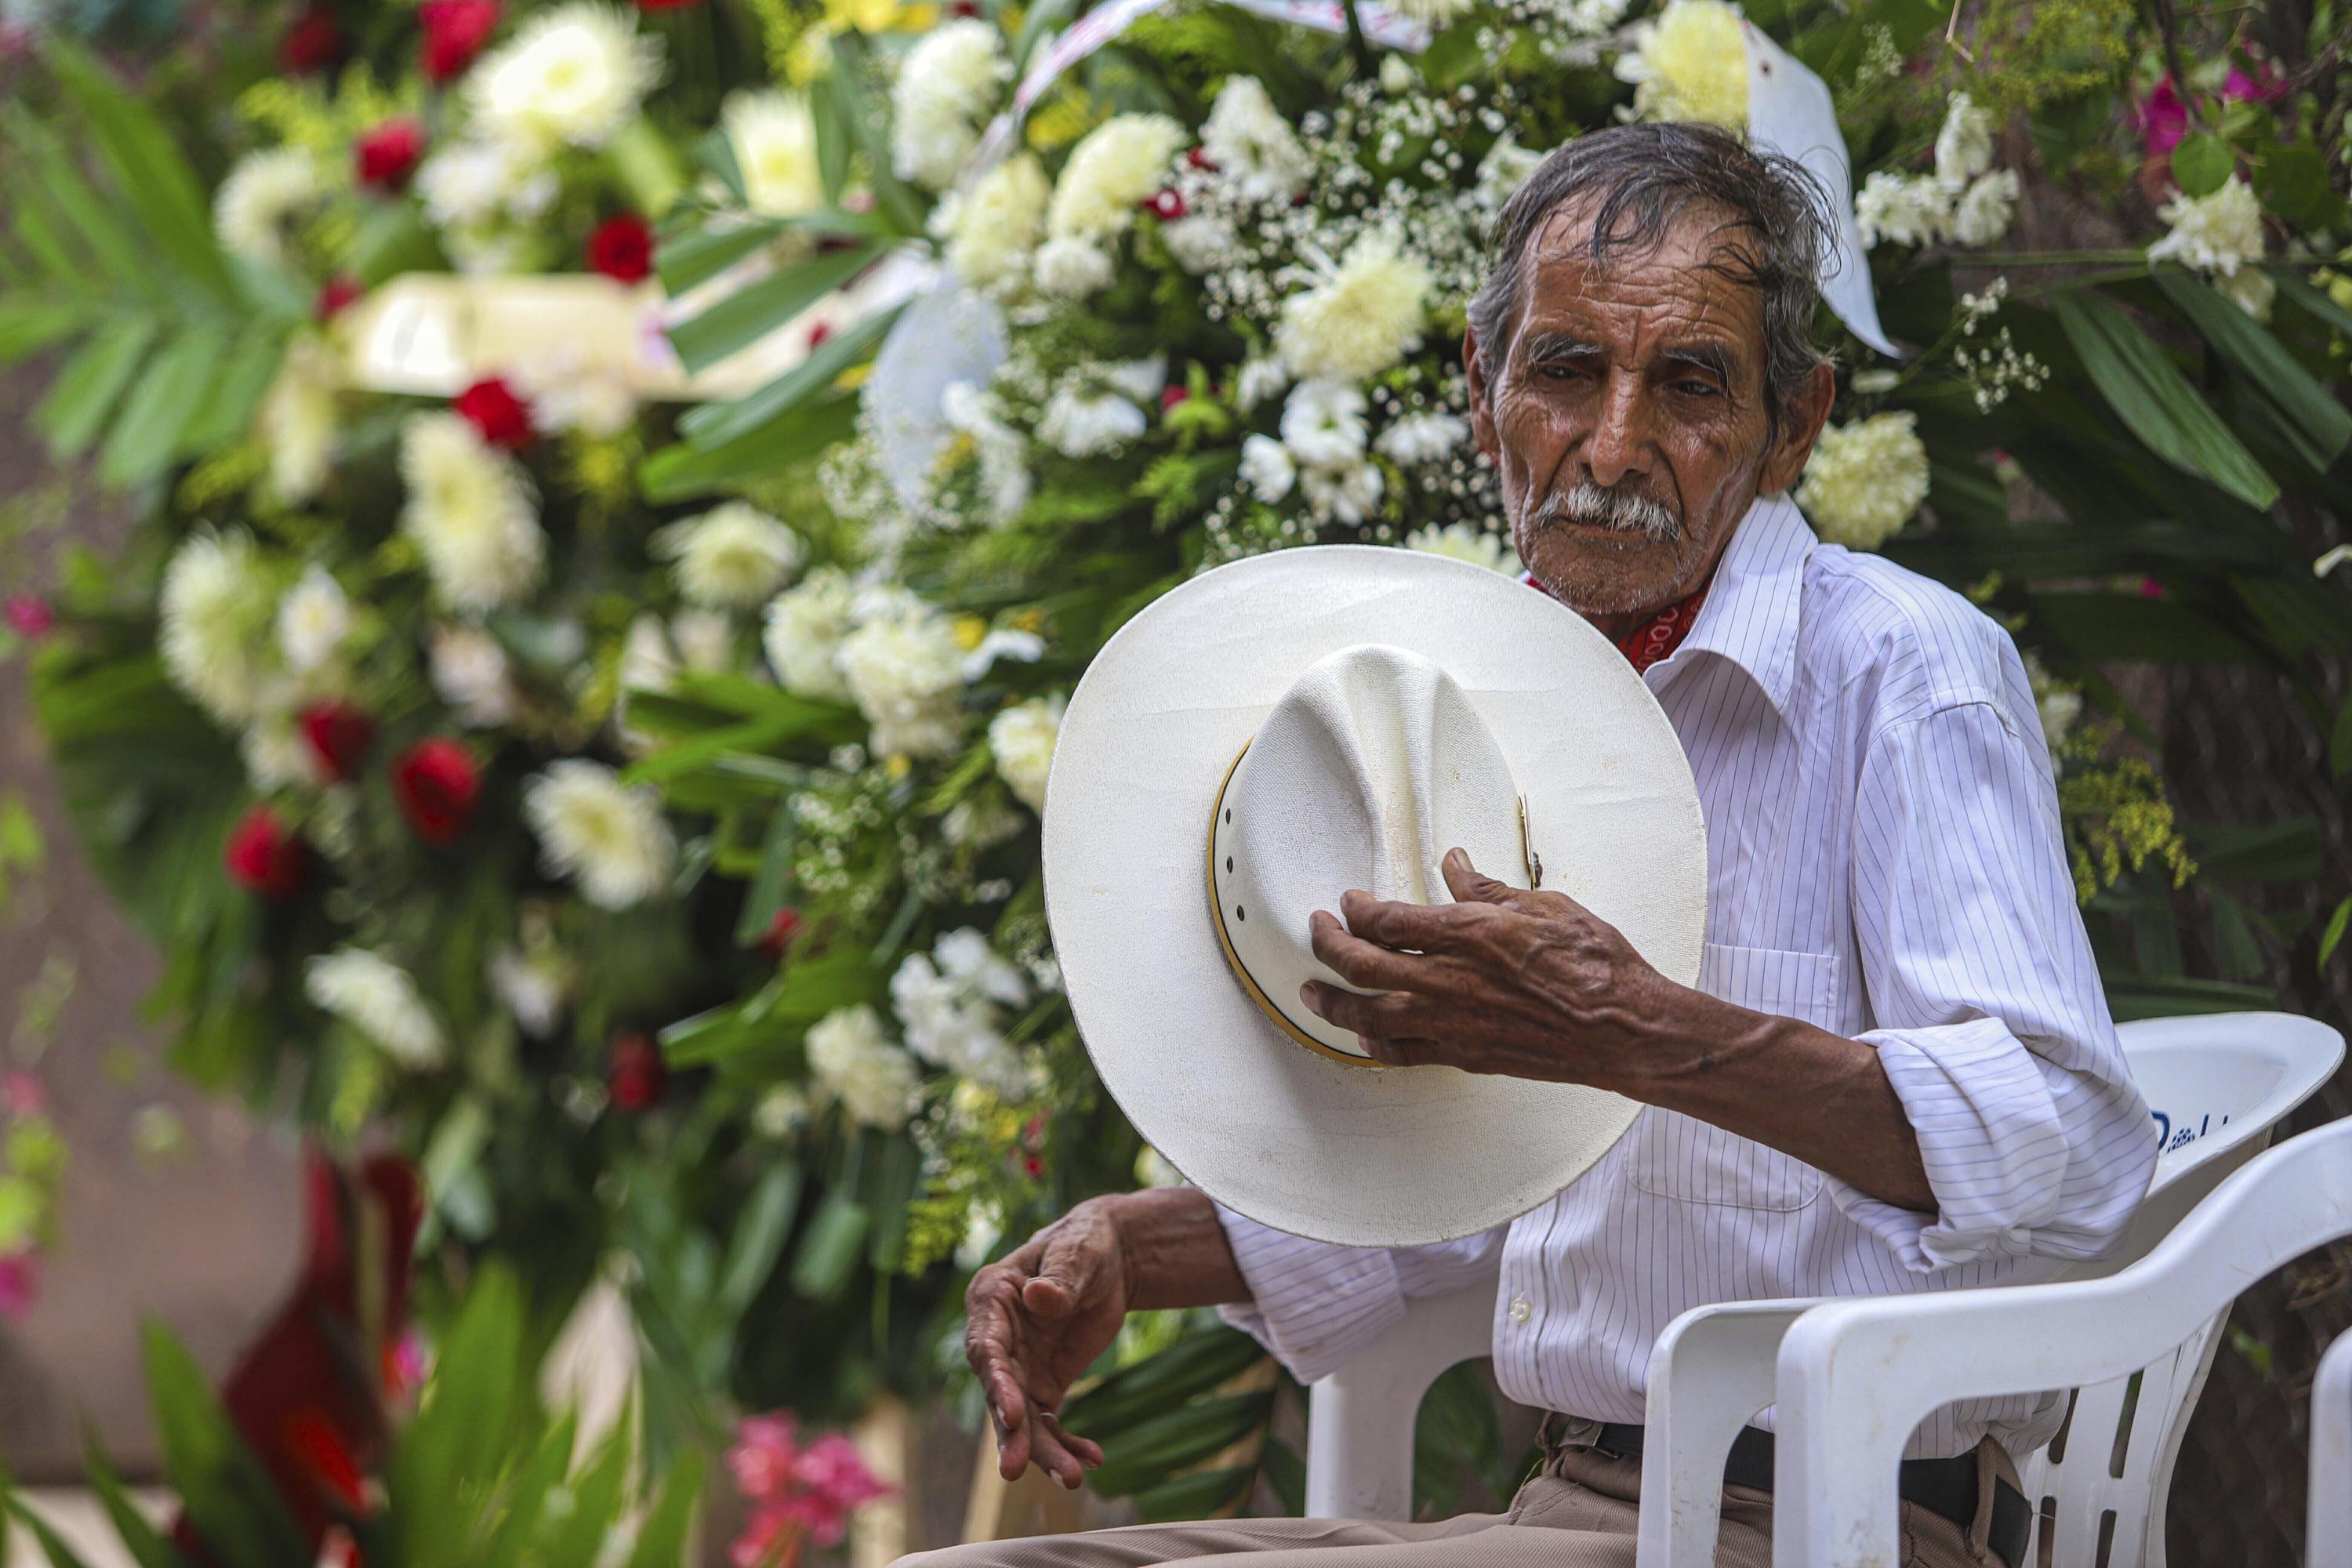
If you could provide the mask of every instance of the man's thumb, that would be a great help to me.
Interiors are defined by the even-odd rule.
[[[1520,890],[1475,870],[1465,850],[1457,847],[1448,851],[1442,863],[1442,869],[1449,889],[1456,901],[1468,902],[1507,903]]]
[[[1050,1239],[1035,1277],[1024,1285],[1024,1302],[1033,1311],[1046,1317],[1061,1317],[1073,1311],[1091,1295],[1103,1260],[1091,1236],[1081,1235],[1058,1234]]]

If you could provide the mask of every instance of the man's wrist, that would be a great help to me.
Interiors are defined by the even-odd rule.
[[[1129,1310],[1139,1310],[1224,1304],[1249,1300],[1249,1292],[1234,1259],[1213,1200],[1195,1187],[1177,1186],[1108,1195],[1088,1201],[1100,1205],[1118,1239]]]

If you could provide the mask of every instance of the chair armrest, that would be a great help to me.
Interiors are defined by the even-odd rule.
[[[1643,1568],[1710,1568],[1715,1561],[1725,1465],[1735,1436],[1756,1414],[1774,1402],[1778,1353],[1787,1331],[1819,1298],[1713,1304],[1684,1311],[1660,1336],[1649,1364],[1637,1556]]]
[[[1411,1517],[1413,1432],[1421,1400],[1436,1378],[1454,1364],[1491,1354],[1499,1270],[1470,1287],[1408,1302],[1404,1318],[1337,1371],[1310,1385],[1306,1509],[1307,1517],[1402,1521]]]
[[[2310,1425],[2310,1471],[2306,1539],[2309,1568],[2352,1568],[2352,1332],[2336,1337],[2321,1360],[2313,1387]]]

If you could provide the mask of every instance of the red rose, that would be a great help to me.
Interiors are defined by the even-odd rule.
[[[1181,195],[1172,186],[1162,189],[1146,200],[1142,205],[1163,222],[1173,222],[1186,216],[1187,207]]]
[[[271,806],[262,803],[252,807],[236,824],[226,840],[224,859],[226,874],[233,884],[274,900],[289,900],[299,894],[305,878],[307,857],[302,842],[287,829]]]
[[[608,1068],[608,1088],[613,1106],[623,1112],[636,1113],[649,1109],[659,1100],[667,1080],[667,1066],[656,1045],[643,1034],[626,1033],[616,1037],[611,1048]]]
[[[5,604],[5,622],[9,629],[26,640],[39,640],[55,628],[55,614],[49,604],[37,595],[26,593],[11,595]]]
[[[403,116],[384,121],[361,135],[354,143],[356,177],[362,187],[395,193],[404,188],[423,155],[425,141],[423,126],[414,118]]]
[[[331,9],[326,5],[310,5],[300,11],[281,36],[278,51],[278,68],[289,74],[308,74],[327,69],[338,60],[343,51],[342,35]]]
[[[311,704],[299,712],[298,722],[320,767],[331,782],[346,782],[352,777],[373,736],[373,723],[364,710],[344,699],[329,699]]]
[[[777,910],[758,943],[759,951],[772,961],[781,962],[801,933],[804,923],[797,910],[789,907]]]
[[[476,807],[480,789],[478,770],[467,751],[455,740],[436,735],[416,742],[394,758],[390,773],[391,790],[397,806],[421,841],[436,847],[453,843],[465,830]]]
[[[698,0],[637,0],[639,9],[648,11],[656,11],[684,8],[698,3]]]
[[[532,440],[535,431],[529,405],[517,395],[502,377],[491,377],[470,384],[453,400],[453,410],[472,424],[488,445],[518,451]]]
[[[626,284],[639,282],[653,271],[654,237],[644,218],[631,213],[621,213],[606,220],[590,237],[585,245],[585,263],[591,270]]]
[[[1188,386],[1183,384],[1171,384],[1163,389],[1160,398],[1160,405],[1163,414],[1190,399],[1192,395]]]
[[[357,279],[347,275],[338,275],[321,286],[314,301],[314,317],[320,322],[331,321],[360,298],[364,291],[363,287]]]
[[[441,83],[462,72],[478,55],[499,19],[499,0],[422,0],[416,12],[425,35],[420,46],[420,69],[429,81]]]

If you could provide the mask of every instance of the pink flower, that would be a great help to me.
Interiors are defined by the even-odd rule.
[[[887,1494],[890,1489],[873,1475],[849,1437],[840,1433],[829,1433],[816,1439],[803,1454],[799,1478],[803,1484],[835,1506],[844,1515],[865,1503]]]
[[[743,1531],[730,1548],[735,1568],[772,1568],[794,1562],[803,1538],[830,1547],[843,1540],[853,1510],[890,1490],[871,1473],[847,1436],[826,1433],[803,1448],[797,1445],[795,1419],[788,1412],[747,1418],[738,1424],[737,1443],[725,1457],[740,1491],[755,1504]]]
[[[2179,94],[2170,75],[2165,75],[2137,108],[2137,121],[2148,155],[2167,158],[2186,134],[2189,124],[2189,106]]]
[[[2288,89],[2275,62],[2263,62],[2260,79],[2250,76],[2242,69],[2233,65],[2227,75],[2222,90],[2224,98],[2253,102],[2270,102],[2284,96]]]
[[[35,594],[19,594],[9,596],[5,605],[5,620],[8,628],[27,640],[37,640],[47,635],[55,626],[55,614],[47,601]]]
[[[802,1530],[798,1520],[781,1505],[768,1504],[754,1508],[742,1533],[730,1544],[730,1557],[736,1568],[778,1568],[796,1562]]]
[[[47,1103],[44,1085],[31,1073],[21,1068],[0,1073],[0,1113],[21,1118],[37,1118],[45,1116]]]
[[[724,1457],[741,1496],[761,1501],[781,1496],[793,1478],[800,1457],[795,1443],[795,1422],[788,1413],[743,1418],[738,1425],[736,1444]]]
[[[28,1250],[0,1254],[0,1317],[20,1317],[28,1312],[38,1292],[38,1266],[37,1258]]]

